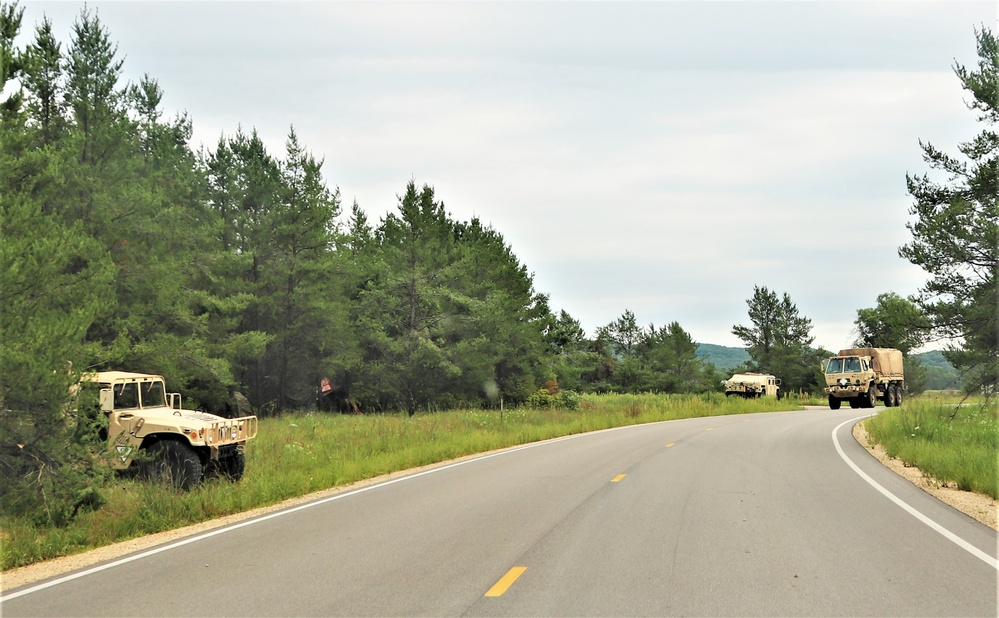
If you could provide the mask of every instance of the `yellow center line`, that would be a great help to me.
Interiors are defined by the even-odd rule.
[[[671,443],[666,444],[665,447],[668,448],[673,446],[676,444],[671,442]]]
[[[626,474],[620,474],[613,478],[611,482],[618,482],[625,478]]]
[[[491,588],[485,593],[485,597],[498,597],[504,594],[511,585],[526,571],[526,567],[520,566],[512,568]]]
[[[705,431],[711,431],[714,429],[711,427],[708,428],[707,427]]]

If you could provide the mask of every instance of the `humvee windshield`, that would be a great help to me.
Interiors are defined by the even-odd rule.
[[[130,382],[113,385],[114,401],[114,409],[118,410],[166,406],[163,382],[158,381],[148,382]]]
[[[158,381],[140,383],[141,397],[141,406],[144,408],[165,406],[166,404],[163,382]]]
[[[133,409],[138,407],[138,400],[137,385],[134,383],[113,384],[114,404],[114,410]]]

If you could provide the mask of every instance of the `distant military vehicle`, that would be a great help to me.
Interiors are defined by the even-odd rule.
[[[204,412],[182,409],[180,393],[167,393],[163,376],[117,371],[109,371],[83,375],[80,387],[99,388],[100,412],[107,416],[107,423],[100,436],[109,441],[112,468],[127,469],[134,465],[147,477],[186,489],[200,482],[204,476],[215,474],[239,481],[245,470],[245,449],[247,441],[257,436],[257,416],[245,416],[228,419]]]
[[[829,407],[834,410],[839,409],[843,400],[848,401],[851,408],[873,408],[880,398],[886,407],[901,406],[905,388],[902,352],[896,349],[886,348],[856,348],[841,350],[836,356],[822,361],[826,384],[824,391],[828,396]]]
[[[752,372],[747,373],[737,373],[725,382],[726,396],[741,396],[745,398],[754,398],[764,396],[780,397],[780,388],[781,380],[772,375]]]

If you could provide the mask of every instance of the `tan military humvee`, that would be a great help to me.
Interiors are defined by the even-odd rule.
[[[183,488],[197,484],[207,474],[219,474],[233,480],[241,479],[245,466],[245,449],[247,442],[257,434],[257,416],[246,416],[230,419],[203,412],[182,409],[180,393],[166,393],[163,376],[117,371],[109,371],[83,375],[80,386],[97,385],[101,412],[107,416],[107,428],[100,433],[109,440],[112,467],[123,470],[135,464],[145,476]]]
[[[772,375],[751,372],[734,374],[730,379],[725,382],[726,396],[738,395],[747,398],[754,398],[764,396],[771,396],[780,397],[780,388],[781,380]]]

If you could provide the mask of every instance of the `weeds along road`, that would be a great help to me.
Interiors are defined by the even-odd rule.
[[[7,592],[0,607],[3,616],[314,616],[569,616],[711,615],[782,616],[997,615],[996,532],[929,496],[882,467],[849,435],[859,410],[810,411],[692,419],[616,429],[537,444],[437,468],[279,512]]]

